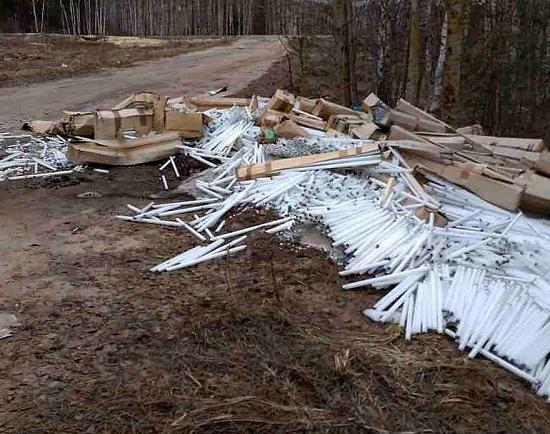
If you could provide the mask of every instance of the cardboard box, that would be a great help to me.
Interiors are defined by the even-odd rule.
[[[417,134],[407,130],[397,125],[393,125],[390,129],[389,137],[388,135],[389,140],[399,141],[403,140],[408,141],[420,142],[428,145],[432,145],[432,148],[442,150],[444,147],[440,146]]]
[[[131,95],[115,106],[112,110],[119,110],[133,108],[152,108],[160,99],[168,99],[156,93],[148,92],[139,92]]]
[[[277,137],[282,138],[291,138],[300,137],[309,138],[310,136],[308,132],[304,128],[300,126],[292,120],[286,120],[276,126],[274,130],[277,135]]]
[[[157,132],[161,132],[164,131],[165,115],[165,109],[168,101],[168,97],[150,92],[139,92],[132,95],[113,108],[113,110],[132,109],[141,109],[152,110],[152,129]]]
[[[38,134],[50,135],[65,134],[64,126],[61,122],[55,121],[48,121],[36,120],[29,123],[25,123],[22,127],[23,130],[28,130]]]
[[[407,154],[412,154],[438,162],[442,163],[446,163],[450,162],[451,154],[443,147],[435,143],[433,143],[414,133],[410,132],[399,126],[393,125],[390,129],[390,133],[387,139],[399,142],[399,145],[394,145]]]
[[[526,181],[526,188],[521,201],[521,205],[522,209],[532,212],[546,215],[550,215],[550,178],[534,173],[530,173],[523,176]]]
[[[284,90],[278,89],[268,103],[267,106],[268,109],[277,111],[286,112],[286,113],[291,112],[296,102],[295,96],[289,92]]]
[[[298,115],[291,112],[284,115],[295,122],[299,125],[309,128],[316,129],[321,131],[325,131],[326,127],[326,122],[322,120],[315,119],[307,116],[302,115]]]
[[[366,121],[362,119],[357,115],[331,115],[328,119],[325,129],[327,130],[336,130],[346,134],[349,132],[350,128],[357,127],[363,124]]]
[[[272,129],[278,124],[282,121],[286,114],[284,112],[268,109],[259,117],[258,122],[259,126],[265,129]]]
[[[298,109],[301,111],[312,114],[316,104],[316,100],[298,96],[297,98],[298,104]]]
[[[403,99],[400,99],[397,103],[395,107],[397,111],[408,115],[412,115],[414,121],[421,130],[435,132],[439,132],[443,133],[447,131],[452,131],[452,128],[434,116],[415,106]],[[439,127],[435,125],[439,123]]]
[[[380,132],[379,127],[375,123],[371,122],[366,122],[361,125],[351,129],[350,133],[354,137],[360,139],[367,140],[372,138],[376,138],[376,133]]]
[[[546,175],[550,176],[550,152],[546,151],[539,153],[539,157],[535,163],[535,170],[540,173]]]
[[[349,108],[332,102],[321,98],[317,100],[316,104],[312,112],[313,115],[320,117],[325,120],[328,120],[331,115],[335,115],[344,114],[353,115],[357,116],[359,113]]]
[[[463,151],[470,148],[469,147],[467,140],[459,135],[418,132],[420,133],[417,133],[420,137],[425,138],[432,142],[454,151]]]
[[[506,183],[482,174],[477,170],[476,165],[470,165],[458,163],[451,165],[445,165],[428,160],[408,159],[409,164],[425,169],[476,194],[487,201],[493,204],[511,211],[516,211],[520,205],[524,191],[524,187],[520,185]]]
[[[543,139],[530,139],[518,138],[500,137],[476,135],[467,134],[466,137],[486,147],[490,147],[494,146],[521,149],[534,152],[540,152],[545,149],[545,145]]]
[[[68,134],[77,136],[94,137],[95,117],[94,112],[62,111],[62,122],[67,133]]]
[[[202,128],[203,122],[202,114],[197,112],[166,112],[165,117],[165,131],[176,131],[180,132],[182,137],[187,138],[200,138],[203,134]]]
[[[387,129],[391,125],[390,114],[391,109],[381,100],[373,93],[366,97],[361,105],[364,112],[372,115],[372,121],[384,129]]]
[[[153,121],[153,114],[152,110],[134,109],[125,109],[121,110],[100,110],[95,112],[95,116],[94,139],[117,139],[121,138],[124,131],[133,129],[138,137],[146,135],[152,131]]]
[[[158,134],[152,133],[146,136],[132,139],[84,139],[83,142],[87,143],[91,143],[114,149],[132,149],[145,146],[153,145],[169,141],[179,141],[181,145],[181,133],[177,131],[171,131]]]
[[[505,147],[501,146],[497,146],[493,148],[493,155],[503,157],[535,163],[540,157],[540,152],[534,152],[516,148]]]
[[[396,110],[391,110],[389,115],[391,120],[394,124],[404,128],[410,131],[420,131],[438,133],[445,133],[447,129],[443,124],[421,117],[406,113],[401,112]]]
[[[91,143],[73,143],[69,145],[67,155],[68,159],[76,164],[93,163],[116,166],[128,166],[163,160],[179,152],[180,140],[167,141],[133,148],[123,149],[117,149]]]

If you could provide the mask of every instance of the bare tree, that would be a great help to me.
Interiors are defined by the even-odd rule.
[[[413,104],[417,104],[419,96],[421,80],[422,54],[422,40],[420,28],[420,18],[421,12],[419,2],[419,0],[411,0],[410,25],[409,48],[407,71],[406,99]]]
[[[446,12],[444,20],[441,30],[439,53],[437,60],[434,78],[434,87],[432,101],[429,109],[433,112],[438,111],[440,107],[443,88],[443,71],[446,59],[447,49],[448,20],[448,15]]]
[[[465,9],[465,0],[447,0],[448,33],[447,40],[447,51],[443,74],[443,86],[442,105],[443,113],[447,120],[452,125],[456,125],[458,121],[459,102],[461,79],[462,58],[463,44],[463,29]]]
[[[355,80],[356,76],[355,69],[355,52],[354,29],[354,7],[352,0],[335,0],[334,5],[334,24],[335,36],[337,43],[339,55],[339,76],[341,93],[343,101],[348,104],[353,104],[357,102]]]

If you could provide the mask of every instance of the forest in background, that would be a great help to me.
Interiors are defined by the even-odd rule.
[[[274,34],[295,34],[302,30],[297,27],[296,17],[305,7],[317,21],[318,28],[324,29],[326,24],[325,2],[313,0],[1,0],[0,5],[0,32],[54,32],[72,34],[93,34],[147,36],[182,36]]]
[[[285,45],[289,53],[289,72],[295,89],[306,96],[328,95],[343,103],[354,106],[372,90],[391,105],[401,97],[430,110],[456,126],[479,121],[490,133],[505,135],[545,136],[549,140],[550,109],[550,0],[232,0],[3,0],[0,4],[0,30],[6,32],[51,32],[71,34],[96,34],[170,36],[276,34],[288,36]]]
[[[550,143],[550,0],[377,0],[365,1],[334,0],[325,11],[331,17],[328,28],[332,37],[319,37],[312,29],[307,12],[303,17],[305,30],[288,42],[287,47],[292,57],[293,84],[301,93],[330,95],[347,104],[356,104],[372,90],[392,106],[400,97],[429,110],[450,123],[459,126],[479,122],[488,133],[507,136],[525,136],[544,137]]]

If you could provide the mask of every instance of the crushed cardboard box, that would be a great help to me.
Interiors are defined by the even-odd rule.
[[[46,135],[52,135],[65,134],[65,130],[62,123],[58,121],[48,121],[36,120],[23,124],[22,129],[25,130],[31,131],[37,134]]]
[[[116,139],[123,138],[124,133],[128,131],[134,131],[137,137],[145,136],[151,132],[153,127],[153,111],[142,109],[122,109],[120,110],[99,110],[95,112],[94,138],[98,140],[103,139]]]
[[[70,111],[64,110],[62,114],[61,122],[63,123],[66,134],[77,136],[92,137],[94,136],[95,116],[94,112],[86,112]]]
[[[78,164],[89,163],[94,163],[113,166],[128,166],[146,163],[165,159],[173,155],[177,154],[181,145],[181,140],[178,133],[174,132],[169,132],[131,140],[105,140],[75,143],[70,144],[68,148],[68,156],[71,161]]]

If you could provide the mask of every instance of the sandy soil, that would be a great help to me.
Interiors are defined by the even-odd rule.
[[[89,75],[21,86],[0,88],[0,123],[12,128],[17,127],[25,121],[36,119],[57,119],[63,109],[81,110],[99,108],[109,108],[132,93],[138,91],[153,91],[172,96],[178,96],[184,94],[199,94],[228,85],[228,92],[237,92],[251,81],[260,77],[267,71],[271,64],[282,56],[283,50],[277,38],[263,37],[240,38],[230,45],[212,48],[144,63],[130,68],[118,69],[109,69]]]
[[[398,329],[367,322],[360,312],[380,295],[374,290],[342,291],[338,268],[319,251],[302,248],[267,235],[252,235],[245,253],[177,273],[159,275],[150,273],[148,268],[196,244],[196,240],[183,230],[118,222],[112,216],[125,212],[125,204],[145,205],[159,189],[156,165],[114,169],[107,175],[91,172],[62,179],[27,183],[0,183],[0,312],[15,314],[21,325],[12,337],[0,341],[0,433],[118,433],[367,432],[549,432],[550,414],[544,401],[535,397],[526,384],[484,359],[470,361],[445,337],[430,334],[405,343]],[[273,218],[265,213],[245,212],[231,218],[229,231]],[[182,172],[185,177],[200,168],[183,160]],[[254,92],[264,83],[278,84],[266,78],[249,83]],[[268,71],[270,77],[282,70],[281,62]],[[87,192],[98,192],[87,199],[78,197]],[[199,76],[197,87],[208,80]]]

